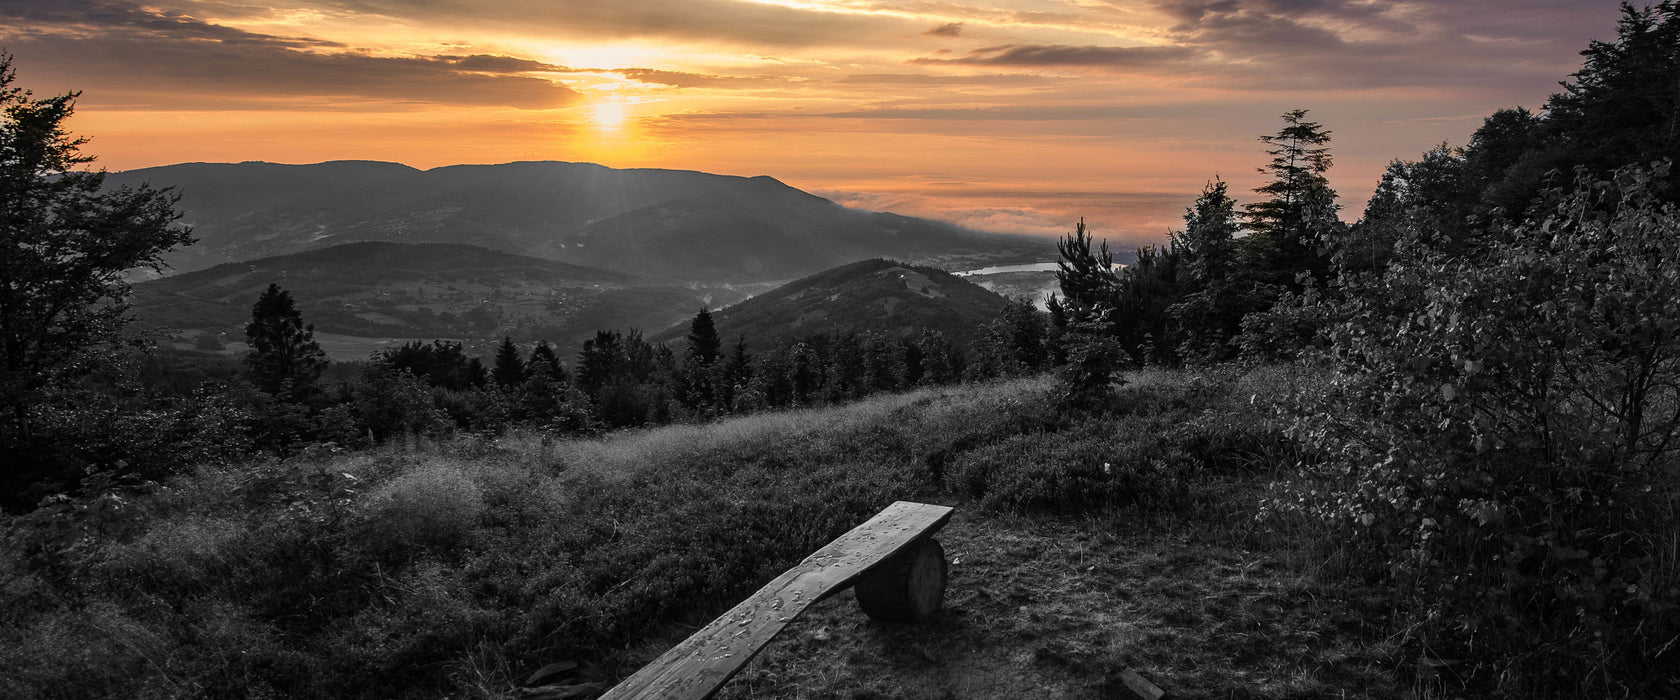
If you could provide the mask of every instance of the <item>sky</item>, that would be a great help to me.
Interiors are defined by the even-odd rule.
[[[1159,243],[1210,178],[1225,178],[1239,202],[1251,201],[1267,157],[1257,136],[1278,131],[1283,113],[1300,107],[1331,132],[1334,165],[1328,174],[1349,220],[1356,219],[1390,159],[1413,159],[1442,142],[1462,146],[1487,114],[1507,106],[1538,108],[1579,65],[1588,40],[1614,40],[1619,9],[1613,0],[283,0],[258,5],[232,0],[0,0],[0,48],[12,54],[19,84],[43,95],[82,91],[70,129],[93,139],[84,149],[111,171],[187,162],[383,160],[427,168],[453,164],[556,160],[770,177],[852,206],[939,219],[991,231],[1060,236],[1082,216],[1100,238],[1133,243]]]

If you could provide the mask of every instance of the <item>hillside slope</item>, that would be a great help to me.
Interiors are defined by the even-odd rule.
[[[305,318],[321,332],[361,337],[435,338],[489,337],[504,333],[527,339],[545,338],[567,350],[601,328],[664,328],[707,304],[739,299],[745,294],[723,286],[691,287],[620,273],[458,244],[365,242],[222,265],[134,285],[135,313],[142,325],[169,330],[187,341],[209,332],[231,341],[241,340],[251,305],[268,284],[277,283],[291,292]]]
[[[1254,519],[1269,482],[1286,476],[1291,454],[1276,427],[1266,427],[1272,401],[1311,377],[1264,372],[1236,375],[1134,374],[1110,415],[1073,417],[1054,411],[1045,379],[922,390],[833,408],[764,414],[558,442],[548,433],[471,438],[249,464],[212,462],[109,504],[104,496],[56,505],[58,517],[4,521],[0,597],[0,696],[562,697],[560,689],[517,691],[522,678],[553,662],[579,662],[577,684],[599,690],[624,677],[819,547],[897,499],[954,505],[958,514],[941,533],[952,568],[945,610],[925,625],[885,625],[861,616],[847,593],[822,602],[784,631],[718,697],[1121,698],[1120,673],[1133,668],[1180,697],[1400,697],[1416,656],[1402,657],[1384,617],[1369,610],[1369,590],[1326,573],[1318,532],[1257,528]]]
[[[765,177],[737,177],[678,170],[614,169],[587,163],[541,162],[451,166],[422,171],[391,162],[339,161],[309,165],[189,163],[115,173],[108,177],[109,186],[142,183],[179,188],[184,222],[192,226],[200,242],[168,255],[167,262],[185,272],[227,262],[292,253],[356,241],[465,243],[514,253],[687,281],[753,281],[786,280],[864,258],[886,256],[912,260],[979,261],[1041,259],[1054,250],[1045,239],[976,232],[940,222],[849,209]]]
[[[743,334],[754,347],[766,348],[812,334],[846,329],[878,332],[895,336],[913,336],[925,329],[939,331],[955,342],[966,343],[975,338],[981,325],[997,316],[1006,302],[1001,296],[943,270],[881,259],[872,259],[841,266],[784,285],[711,314],[721,337],[731,340]],[[655,337],[670,340],[681,338],[688,330],[687,324],[678,324]]]

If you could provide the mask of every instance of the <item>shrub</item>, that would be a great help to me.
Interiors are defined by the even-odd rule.
[[[1415,641],[1430,653],[1461,659],[1473,690],[1484,694],[1633,696],[1649,693],[1680,657],[1672,641],[1680,631],[1680,535],[1677,530],[1680,369],[1680,211],[1653,198],[1652,171],[1625,170],[1612,182],[1580,180],[1572,192],[1556,193],[1548,215],[1503,230],[1483,261],[1456,259],[1418,246],[1379,277],[1362,282],[1332,332],[1344,371],[1331,396],[1299,424],[1299,435],[1323,455],[1309,482],[1286,493],[1273,505],[1339,523],[1358,538],[1411,596]]]
[[[388,556],[409,554],[422,550],[446,553],[455,551],[464,543],[483,515],[484,503],[479,487],[458,469],[449,465],[428,464],[379,486],[367,495],[359,508],[361,545],[373,552]]]
[[[354,403],[358,432],[371,432],[378,441],[404,435],[437,435],[449,432],[454,425],[449,416],[435,405],[431,389],[424,381],[404,371],[390,369],[376,364],[369,367],[364,376],[364,381],[355,388]]]

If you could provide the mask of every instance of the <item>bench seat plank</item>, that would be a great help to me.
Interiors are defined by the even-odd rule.
[[[951,516],[953,508],[899,501],[811,555],[803,561],[609,691],[601,699],[664,698],[700,700],[711,695],[751,659],[775,635],[816,601],[845,589],[868,570],[944,526]]]

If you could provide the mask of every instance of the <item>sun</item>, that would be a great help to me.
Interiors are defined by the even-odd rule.
[[[622,102],[614,101],[605,101],[592,106],[592,120],[600,128],[604,130],[615,131],[621,128],[626,118],[625,106]]]

